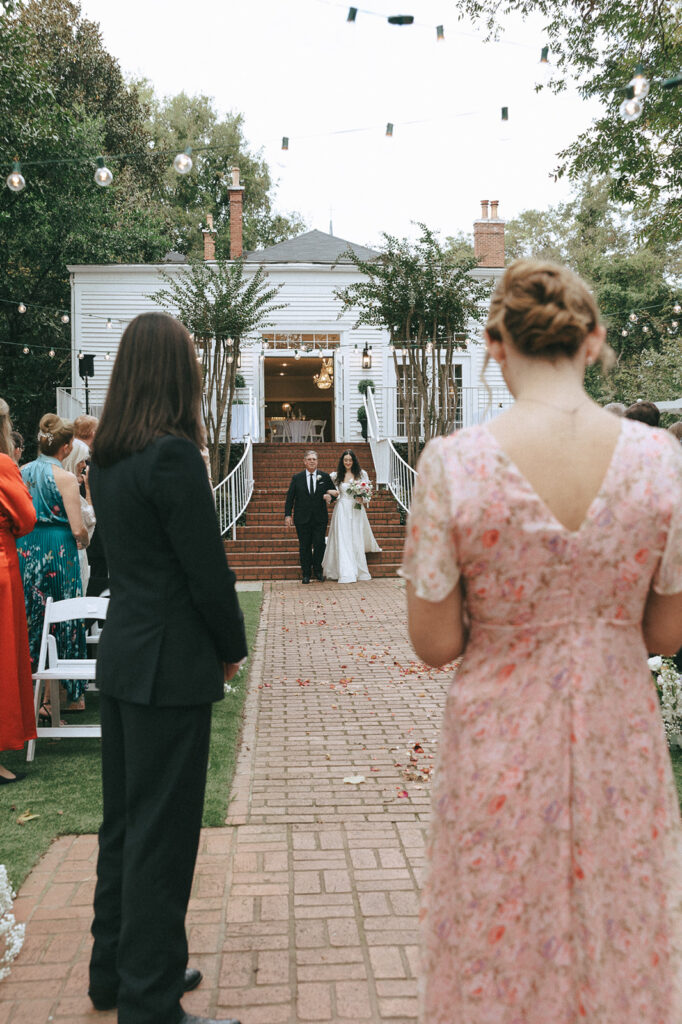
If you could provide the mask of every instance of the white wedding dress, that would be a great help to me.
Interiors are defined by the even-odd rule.
[[[348,484],[342,483],[336,487],[340,495],[334,505],[331,523],[322,564],[324,576],[342,583],[352,583],[371,579],[367,566],[366,552],[380,552],[381,550],[373,535],[365,508],[354,509],[355,499],[348,494]],[[370,482],[367,474],[363,469],[360,479]],[[331,478],[336,483],[336,473],[331,473]]]

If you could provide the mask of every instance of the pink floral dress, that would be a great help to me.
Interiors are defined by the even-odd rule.
[[[682,853],[679,809],[664,732],[640,625],[650,585],[661,595],[682,592],[682,455],[679,444],[664,432],[625,419],[607,474],[578,531],[569,531],[553,515],[485,426],[433,441],[423,453],[408,528],[402,573],[426,601],[442,601],[461,577],[471,626],[466,653],[448,691],[434,788],[428,874],[422,902],[423,940],[422,1023],[429,1024],[676,1024],[682,1022]]]

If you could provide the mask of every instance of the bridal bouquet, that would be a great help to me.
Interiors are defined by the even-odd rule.
[[[654,656],[649,659],[648,664],[655,680],[667,739],[670,747],[682,747],[682,678],[676,670],[673,659]]]
[[[356,510],[361,510],[363,505],[369,505],[373,492],[372,486],[369,481],[361,480],[355,480],[349,484],[347,493],[355,500],[353,507]]]

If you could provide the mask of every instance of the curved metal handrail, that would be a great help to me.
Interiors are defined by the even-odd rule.
[[[236,540],[236,523],[245,510],[252,496],[254,487],[253,468],[253,445],[251,437],[247,436],[243,455],[232,471],[213,489],[221,535],[222,537],[232,528],[232,539]]]

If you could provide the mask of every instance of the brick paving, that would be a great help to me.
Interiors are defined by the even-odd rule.
[[[262,621],[254,653],[241,749],[226,827],[203,831],[188,920],[191,963],[204,970],[204,983],[182,1001],[187,1012],[217,1016],[238,1015],[244,1024],[355,1024],[359,1021],[410,1024],[417,1020],[417,911],[435,741],[450,673],[429,671],[417,663],[407,641],[402,583],[382,579],[357,585],[265,583]],[[27,922],[26,944],[0,989],[0,1024],[115,1021],[115,1013],[95,1013],[86,995],[96,837],[60,838],[34,869],[15,902],[17,919]]]

